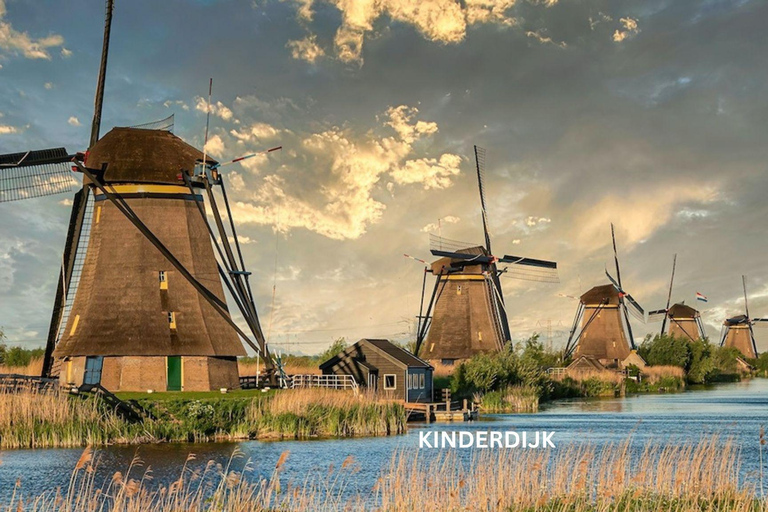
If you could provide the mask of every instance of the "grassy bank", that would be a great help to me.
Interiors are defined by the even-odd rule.
[[[695,444],[661,448],[648,444],[640,454],[630,452],[629,441],[599,449],[586,445],[554,450],[479,450],[470,461],[461,461],[454,450],[441,451],[428,458],[413,449],[395,453],[372,489],[360,489],[349,498],[341,494],[354,483],[361,464],[350,456],[337,468],[329,467],[328,473],[318,472],[295,483],[288,482],[283,473],[291,462],[288,452],[283,452],[268,478],[254,477],[248,465],[242,473],[210,463],[202,470],[191,471],[187,466],[180,468],[179,478],[169,485],[156,485],[138,465],[117,473],[104,483],[96,482],[94,467],[98,458],[87,448],[73,470],[69,488],[36,496],[25,495],[23,479],[17,486],[8,511],[82,512],[109,508],[115,512],[144,511],[148,512],[236,510],[241,512],[280,510],[303,511],[372,509],[386,511],[513,511],[548,512],[627,511],[638,512],[765,511],[768,505],[755,488],[756,482],[746,483],[738,479],[739,451],[730,443],[711,436]]]
[[[276,391],[265,395],[253,393],[222,397],[194,398],[183,395],[154,397],[145,396],[136,401],[152,416],[139,423],[129,423],[110,409],[97,397],[80,398],[58,393],[42,394],[32,391],[20,393],[0,393],[0,449],[18,448],[65,447],[93,445],[252,439],[304,439],[314,437],[393,435],[404,432],[406,419],[404,406],[363,394],[355,395],[350,392],[320,389]]]

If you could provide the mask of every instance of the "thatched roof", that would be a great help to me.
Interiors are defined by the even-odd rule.
[[[178,174],[182,171],[193,171],[197,162],[203,159],[203,153],[168,131],[118,127],[113,129],[106,134],[89,150],[86,162],[87,168],[100,169],[104,164],[108,164],[104,179],[108,182],[164,183],[179,184]],[[209,156],[208,163],[216,163]]]
[[[698,311],[690,306],[686,305],[682,303],[677,303],[670,307],[668,313],[670,317],[677,318],[695,318],[699,315]]]
[[[617,305],[619,304],[619,297],[618,292],[612,284],[606,284],[593,287],[582,295],[580,298],[581,302],[587,305],[596,305],[604,303],[608,304]]]

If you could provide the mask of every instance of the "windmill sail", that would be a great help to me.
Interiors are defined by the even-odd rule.
[[[19,153],[0,155],[0,202],[7,202],[38,197],[48,196],[71,191],[79,182],[75,179],[71,169],[70,162],[76,157],[67,153],[66,148],[54,148],[42,150],[36,150]]]

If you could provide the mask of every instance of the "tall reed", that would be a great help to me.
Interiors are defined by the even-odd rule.
[[[360,466],[351,456],[338,468],[293,484],[282,474],[290,459],[288,452],[283,452],[269,476],[255,476],[246,462],[244,472],[233,471],[233,459],[226,465],[209,464],[194,470],[191,455],[173,483],[153,485],[150,470],[144,470],[136,459],[125,473],[116,473],[104,483],[96,481],[98,455],[86,449],[75,467],[68,488],[27,497],[22,483],[16,487],[7,512],[82,512],[107,509],[116,512],[308,511],[375,510],[395,512],[469,511],[596,512],[756,512],[768,510],[768,504],[757,493],[754,485],[739,481],[738,462],[739,452],[732,442],[708,436],[695,443],[664,447],[648,444],[639,453],[632,450],[629,441],[600,448],[586,444],[560,450],[505,450],[476,452],[469,462],[459,460],[455,451],[441,452],[429,458],[414,450],[396,451],[373,488],[348,493]]]

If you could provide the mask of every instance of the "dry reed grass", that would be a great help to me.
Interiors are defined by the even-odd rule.
[[[577,382],[583,382],[589,380],[597,380],[613,384],[620,385],[624,380],[625,376],[621,373],[609,370],[570,370],[562,374],[555,374],[551,376],[554,380],[562,380],[567,377]]]
[[[685,373],[684,369],[676,366],[647,366],[641,370],[643,379],[651,383],[656,383],[665,378],[671,377],[683,380],[685,377]]]
[[[17,366],[11,367],[3,365],[0,365],[0,374],[14,374],[32,376],[40,376],[42,372],[43,361],[42,358],[33,358],[28,366]]]
[[[169,485],[153,485],[150,470],[141,471],[141,462],[136,459],[124,474],[119,472],[99,486],[95,479],[98,456],[86,448],[72,475],[69,488],[26,499],[22,496],[23,486],[17,484],[7,512],[82,512],[108,509],[114,512],[229,511],[247,512],[284,510],[303,511],[379,510],[393,512],[472,511],[587,512],[756,512],[768,510],[765,499],[759,497],[754,485],[739,481],[739,452],[732,442],[708,436],[697,443],[660,447],[649,443],[639,454],[631,450],[629,440],[599,449],[589,445],[579,445],[561,450],[478,450],[470,462],[458,460],[457,451],[442,451],[429,458],[413,450],[396,452],[371,491],[362,490],[350,498],[342,498],[360,466],[349,456],[337,471],[331,466],[325,475],[317,473],[294,486],[281,475],[290,460],[288,452],[283,452],[268,478],[253,478],[249,462],[243,472],[234,472],[232,462],[238,453],[224,466],[211,463],[194,471],[187,463],[181,468],[179,478]]]
[[[433,375],[436,377],[448,377],[452,376],[456,368],[458,368],[458,365],[445,365],[440,362],[436,361],[429,362],[434,368]]]

